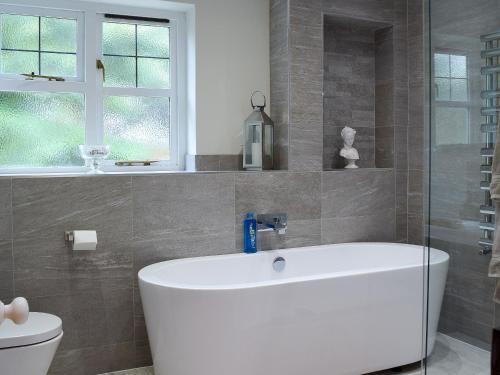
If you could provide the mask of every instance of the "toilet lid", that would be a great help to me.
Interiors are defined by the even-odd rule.
[[[56,337],[62,332],[62,322],[59,317],[49,314],[44,313],[30,312],[29,317],[26,323],[19,325],[14,324],[11,320],[5,320],[0,326],[0,349],[21,346],[31,345],[47,341]]]

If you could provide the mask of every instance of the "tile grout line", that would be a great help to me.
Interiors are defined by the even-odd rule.
[[[14,248],[14,224],[13,201],[13,179],[11,176],[10,181],[10,211],[11,225],[10,232],[11,230],[10,237],[11,247],[12,275],[11,273],[12,281],[12,297],[15,297],[16,292],[15,281],[15,271]]]
[[[234,236],[233,241],[234,250],[237,251],[237,246],[236,219],[236,179],[238,171],[233,174],[233,218],[234,216],[233,223],[233,232]]]
[[[323,236],[323,197],[324,185],[323,187],[324,179],[324,173],[322,170],[320,173],[320,219],[320,243],[324,245]]]
[[[409,65],[410,57],[410,49],[408,48],[409,38],[409,13],[408,0],[406,0],[406,33],[405,40],[407,48],[406,49],[406,77],[407,107],[406,140],[405,144],[406,152],[406,164],[405,169],[407,173],[406,178],[406,187],[405,191],[406,199],[406,242],[409,243],[409,217],[408,213],[409,197],[409,141],[410,119],[410,63]]]
[[[134,366],[136,366],[137,356],[136,328],[136,313],[135,309],[136,305],[135,280],[135,246],[132,246],[132,276],[131,280],[132,294],[132,337],[134,349]],[[131,229],[131,242],[134,243],[134,213],[133,184],[133,176],[130,176],[130,191],[129,189],[131,208],[130,206]]]

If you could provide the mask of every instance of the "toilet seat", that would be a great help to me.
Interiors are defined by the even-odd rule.
[[[9,320],[4,321],[0,327],[0,350],[3,349],[15,347],[32,345],[53,339],[62,333],[62,322],[59,317],[49,314],[44,313],[30,312],[29,317],[26,323],[18,326]]]

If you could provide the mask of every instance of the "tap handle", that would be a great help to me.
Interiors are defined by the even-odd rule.
[[[29,314],[29,307],[28,303],[26,299],[22,297],[18,297],[13,300],[10,305],[4,305],[0,300],[0,324],[2,324],[5,319],[10,319],[16,324],[23,324],[27,321]]]

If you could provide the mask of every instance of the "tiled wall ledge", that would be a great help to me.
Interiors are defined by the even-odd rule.
[[[243,169],[243,155],[239,154],[237,155],[186,155],[186,170],[191,171],[237,171]]]
[[[308,172],[267,172],[181,173],[157,175],[111,176],[45,178],[0,178],[0,299],[8,301],[14,296],[27,296],[33,311],[43,311],[59,315],[63,321],[65,335],[49,374],[90,375],[151,364],[143,313],[135,275],[144,266],[157,262],[177,258],[241,252],[242,219],[249,210],[257,213],[279,211],[289,213],[289,233],[281,238],[269,232],[260,236],[260,246],[265,249],[315,245],[326,243],[361,241],[394,241],[395,207],[394,171],[390,169],[362,169],[354,171]],[[64,230],[97,229],[99,242],[97,251],[73,253],[66,245],[63,236]]]
[[[89,178],[127,176],[131,177],[136,176],[148,176],[152,177],[157,176],[180,175],[199,174],[218,174],[237,173],[241,174],[250,173],[302,173],[284,170],[251,171],[239,170],[216,170],[208,169],[206,170],[194,170],[172,171],[149,171],[145,170],[141,171],[109,171],[97,174],[71,172],[49,173],[28,173],[24,174],[20,173],[12,174],[5,173],[0,175],[0,179],[12,179],[49,178]],[[362,168],[349,170],[340,168],[338,169],[328,169],[321,172],[325,172],[356,173],[360,171],[389,170],[394,170],[391,168]]]

